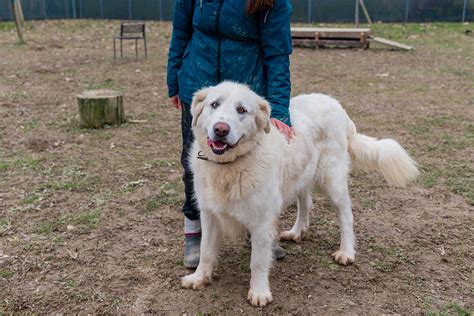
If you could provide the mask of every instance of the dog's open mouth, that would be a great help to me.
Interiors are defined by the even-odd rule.
[[[218,140],[214,141],[209,138],[208,137],[207,142],[208,146],[210,147],[214,154],[218,155],[222,155],[223,154],[228,150],[234,148],[238,145],[238,141],[236,144],[232,145],[226,143],[220,140]]]

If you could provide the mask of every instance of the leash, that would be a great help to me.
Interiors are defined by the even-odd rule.
[[[202,152],[203,151],[199,151],[197,157],[195,158],[202,160],[212,162],[218,164],[228,164],[234,162],[242,156],[237,156],[234,160],[225,162],[220,162],[211,160],[205,156]],[[233,145],[228,147],[231,148],[231,149],[237,147],[237,146],[245,135],[240,136],[242,137]],[[258,145],[261,145],[259,144],[261,143],[257,142]]]
[[[237,158],[238,160],[238,156],[235,160],[224,162],[219,162],[211,160],[205,156],[202,152],[203,151],[199,151],[197,157],[197,159],[200,159],[206,161],[212,162],[218,164],[228,164],[234,162]]]

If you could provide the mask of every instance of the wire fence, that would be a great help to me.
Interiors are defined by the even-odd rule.
[[[172,19],[174,0],[21,0],[25,19],[104,19],[137,20],[149,20],[168,21]],[[395,22],[473,21],[474,13],[474,0],[366,0],[364,1],[372,21]],[[292,22],[310,22],[308,23],[327,22],[351,22],[355,20],[356,0],[292,0],[293,6]],[[9,21],[13,19],[13,12],[11,6],[11,0],[0,0],[0,21]],[[360,11],[360,22],[366,22],[364,15]]]

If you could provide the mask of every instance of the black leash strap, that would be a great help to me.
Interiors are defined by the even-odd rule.
[[[201,159],[202,160],[207,161],[218,164],[228,164],[233,162],[234,161],[222,162],[213,161],[209,159],[201,152],[203,151],[199,151],[197,157],[197,159]]]

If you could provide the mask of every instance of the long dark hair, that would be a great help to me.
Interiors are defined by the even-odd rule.
[[[261,11],[272,8],[274,4],[274,0],[248,0],[247,3],[246,15],[251,15],[259,11]]]

